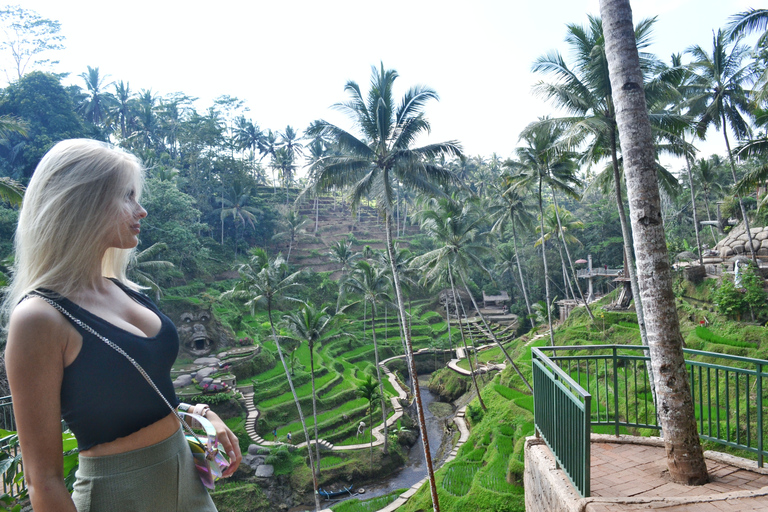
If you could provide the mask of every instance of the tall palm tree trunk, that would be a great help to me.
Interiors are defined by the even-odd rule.
[[[460,302],[462,312],[465,318],[467,318],[467,334],[470,340],[470,344],[473,348],[473,354],[475,362],[475,368],[478,368],[478,373],[480,377],[482,383],[485,384],[484,374],[479,372],[478,353],[478,344],[476,343],[472,333],[472,330],[469,325],[468,318],[463,302]],[[469,360],[469,354],[468,357]]]
[[[475,372],[464,334],[462,325],[461,316],[459,312],[459,308],[458,301],[451,269],[449,265],[448,269],[452,293],[461,336],[467,359],[470,366],[471,378],[481,406],[483,411],[487,410],[482,398],[479,387],[477,383]],[[450,325],[450,318],[449,320],[449,327]]]
[[[563,255],[563,251],[562,246],[564,244],[562,240],[557,240],[556,243],[561,262],[561,271],[563,276],[564,286],[566,297],[576,301],[576,296],[569,278],[567,269],[565,263],[565,259]],[[570,292],[570,297],[568,296],[568,292]]]
[[[319,197],[316,193],[315,202],[315,221],[314,234],[316,235],[318,231],[319,219]]]
[[[318,431],[317,410],[316,400],[317,398],[315,382],[314,363],[314,343],[309,344],[310,356],[311,382],[314,430],[316,455],[316,472],[319,477],[320,471],[320,460],[319,437]],[[311,448],[308,442],[308,451],[311,452]]]
[[[518,375],[531,392],[533,392],[533,388],[524,376],[507,351],[499,341],[485,319],[467,285],[464,275],[460,271],[459,275],[466,291],[470,297],[475,308],[485,327],[492,339],[502,351],[509,364],[514,368]]]
[[[709,228],[714,244],[717,244],[717,238],[715,234],[714,229],[711,223],[712,221],[709,204],[707,192],[705,191],[704,197],[706,212],[707,210],[707,218],[709,222]]]
[[[309,442],[310,438],[299,400],[292,381],[288,367],[283,354],[272,318],[271,305],[268,305],[268,314],[273,340],[275,344],[288,381],[291,392],[298,411],[300,422],[302,426],[305,438],[307,441],[308,453],[312,470],[315,505],[315,511],[319,512],[321,509],[318,491],[318,483],[311,446],[309,446]]]
[[[379,392],[382,411],[382,415],[384,439],[383,453],[388,455],[388,439],[387,416],[387,410],[385,404],[385,399],[383,383],[379,363],[379,356],[376,333],[375,326],[375,309],[372,304],[372,315],[371,319],[372,337],[374,346],[375,364],[377,375],[379,382]]]
[[[406,357],[409,367],[416,406],[418,422],[422,439],[433,507],[433,512],[439,512],[440,508],[432,460],[430,451],[425,418],[421,398],[410,333],[406,321],[406,315],[399,277],[395,265],[394,244],[392,238],[392,223],[390,206],[385,206],[385,224],[387,248],[394,284],[397,304],[406,346]]]
[[[621,180],[617,155],[617,149],[616,128],[615,125],[611,131],[611,152],[615,191],[617,205],[624,244],[624,256],[630,280],[630,284],[634,300],[636,313],[640,330],[642,346],[649,347],[649,342],[644,317],[643,306],[638,283],[636,268],[633,255],[632,238],[632,232],[629,227],[622,198],[621,187]],[[652,396],[655,404],[656,402],[656,388],[654,374],[652,367],[648,364],[647,368]]]
[[[529,317],[533,325],[535,326],[534,322],[532,317],[533,315],[525,284],[521,266],[517,249],[516,236],[516,232],[514,222],[512,223],[513,241],[513,248],[514,252],[520,279],[520,286],[522,290],[528,313]]]
[[[687,172],[691,194],[692,210],[696,241],[700,265],[703,265],[703,254],[700,236],[699,225],[697,215],[695,197],[694,185],[690,157],[686,151],[685,159],[687,166]]]
[[[638,269],[643,277],[641,291],[647,318],[651,363],[658,378],[658,414],[662,425],[670,475],[674,482],[690,485],[705,484],[708,480],[707,468],[698,436],[694,405],[689,386],[674,295],[655,168],[655,152],[645,96],[629,0],[600,0],[600,9],[603,18],[607,60],[612,90],[617,106],[617,124],[625,149],[624,158],[629,204],[632,215],[633,236],[637,250]]]
[[[551,311],[550,293],[549,284],[549,276],[544,238],[544,215],[542,203],[542,181],[540,177],[538,185],[538,207],[540,215],[540,225],[542,257],[545,277],[545,294],[547,315],[551,347],[555,345],[554,338],[554,332]]]
[[[757,260],[748,217],[747,212],[742,200],[741,195],[737,193],[736,196],[738,200],[744,221],[753,263],[758,266]],[[723,132],[729,159],[732,176],[735,186],[738,182],[735,171],[735,160],[732,153],[727,135],[727,128],[724,110],[721,115],[722,119]]]
[[[552,189],[553,202],[560,235],[568,260],[572,274],[574,280],[581,299],[592,321],[594,322],[594,316],[584,296],[578,280],[578,276],[573,263],[565,238],[560,217],[559,214],[558,205],[554,189]]]

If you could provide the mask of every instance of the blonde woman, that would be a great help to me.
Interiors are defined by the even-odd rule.
[[[139,203],[144,171],[138,160],[129,153],[97,141],[78,139],[57,143],[41,160],[28,186],[20,213],[15,242],[15,272],[1,310],[7,326],[6,368],[10,384],[29,494],[35,511],[212,511],[216,510],[196,471],[177,416],[128,360],[80,325],[85,324],[120,347],[142,366],[171,406],[178,405],[169,374],[179,346],[174,324],[126,277],[126,266],[137,243],[145,211]],[[64,419],[78,440],[80,463],[72,496],[68,493],[63,479],[60,419]],[[195,408],[214,424],[221,444],[232,460],[223,476],[231,476],[242,460],[237,438],[215,413],[202,406]],[[51,299],[78,320],[71,320],[43,299]]]

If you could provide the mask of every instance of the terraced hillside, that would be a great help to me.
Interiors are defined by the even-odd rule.
[[[315,349],[315,374],[318,399],[318,416],[319,436],[332,444],[353,444],[369,442],[370,437],[356,435],[360,420],[368,423],[368,402],[358,396],[357,388],[369,375],[376,378],[374,349],[372,343],[371,323],[362,310],[351,312],[349,323],[342,328],[347,335]],[[274,440],[273,429],[277,429],[278,440],[285,441],[289,432],[294,444],[304,442],[304,436],[282,366],[277,360],[268,369],[237,384],[241,388],[252,385],[254,405],[260,412],[256,432],[266,440]],[[413,341],[415,349],[430,348],[450,348],[447,324],[439,314],[429,309],[431,304],[428,300],[414,301],[411,308]],[[309,348],[305,345],[301,345],[286,356],[294,371],[293,380],[309,427],[313,430],[310,378],[309,371]],[[387,319],[377,319],[375,325],[381,360],[404,353],[396,318],[390,310]],[[270,337],[267,319],[263,312],[244,318],[239,336],[251,336],[272,354],[276,354],[276,348]],[[373,415],[374,427],[381,424],[381,411],[377,400]],[[384,384],[387,401],[397,393],[386,378]],[[458,331],[453,329],[453,346],[460,342]],[[434,364],[443,365],[447,356],[438,358]],[[432,359],[434,355],[428,354],[421,359]]]
[[[360,205],[353,216],[349,203],[338,197],[322,196],[318,198],[317,232],[315,234],[315,199],[307,199],[298,206],[298,212],[307,219],[304,233],[298,233],[291,252],[290,263],[301,268],[310,268],[318,272],[339,271],[340,265],[330,260],[327,254],[330,247],[334,242],[352,237],[353,242],[351,250],[361,252],[367,245],[376,250],[385,250],[386,235],[383,222],[376,209],[366,204]],[[407,219],[405,229],[397,241],[400,248],[407,248],[411,237],[419,232],[418,226],[410,225],[410,219]],[[290,241],[286,238],[275,240],[272,252],[281,252],[285,256],[288,251]],[[403,220],[401,217],[400,222],[402,227]],[[270,193],[263,191],[259,193]]]

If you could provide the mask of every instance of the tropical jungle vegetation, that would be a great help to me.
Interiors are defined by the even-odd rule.
[[[256,432],[265,439],[324,440],[336,445],[370,445],[370,449],[329,453],[316,444],[307,450],[273,449],[268,460],[305,504],[341,475],[365,481],[403,464],[408,444],[421,434],[430,482],[409,501],[404,510],[467,510],[522,510],[522,445],[532,429],[530,340],[535,344],[648,343],[642,306],[629,216],[624,157],[601,17],[594,15],[586,25],[568,24],[562,49],[545,51],[531,66],[540,79],[531,92],[551,103],[552,115],[530,120],[511,155],[466,155],[459,140],[419,145],[419,135],[429,131],[428,110],[439,94],[427,86],[411,86],[398,98],[395,86],[419,81],[376,62],[369,84],[340,84],[338,109],[349,117],[351,130],[320,119],[305,127],[260,127],[239,100],[224,93],[204,110],[188,95],[131,89],[129,77],[111,78],[94,67],[79,71],[80,86],[64,86],[61,75],[47,73],[33,57],[0,92],[0,287],[14,269],[12,240],[24,187],[44,152],[60,139],[86,137],[109,141],[137,154],[148,168],[142,204],[149,213],[130,273],[162,305],[186,302],[210,309],[237,339],[263,348],[249,370],[238,376],[238,386],[251,389],[260,414]],[[634,29],[654,150],[662,222],[670,263],[697,262],[737,224],[760,228],[768,222],[765,190],[768,177],[768,9],[746,9],[715,27],[711,41],[694,41],[667,60],[644,51],[653,33],[655,18],[639,20]],[[736,281],[728,276],[696,285],[677,272],[674,287],[681,332],[688,347],[766,359],[765,323],[768,319],[764,275],[753,265]],[[468,391],[474,397],[466,410],[473,432],[454,460],[433,473],[418,380],[407,377],[433,371],[430,388],[453,400]],[[587,304],[585,281],[577,278],[579,260],[589,257],[594,268],[626,269],[634,299],[634,308],[618,315],[607,306],[619,296],[615,283],[605,278],[594,283],[599,300]],[[270,501],[246,476],[220,487],[215,498],[221,510],[269,510]],[[415,409],[384,431],[383,449],[374,449],[372,430],[394,413],[391,400],[398,394],[379,363],[400,354],[406,358],[386,363],[414,400]],[[39,16],[37,46],[23,47],[29,57],[62,47],[56,22],[21,8],[0,9],[0,21]],[[508,294],[508,309],[518,320],[510,328],[479,315],[475,323],[457,321],[480,312],[480,296]],[[695,146],[714,129],[724,138],[720,155],[702,155]],[[458,363],[473,374],[470,380],[443,368],[457,347],[472,355]],[[227,419],[246,450],[251,443],[242,411]],[[557,318],[560,299],[582,304],[570,318]],[[503,372],[476,376],[474,370],[488,362],[507,363]],[[664,168],[657,159],[660,154],[679,156],[680,168]],[[373,504],[351,502],[336,510],[372,510]],[[494,344],[479,354],[474,346]],[[743,37],[758,35],[754,46]],[[433,352],[413,356],[422,347]]]

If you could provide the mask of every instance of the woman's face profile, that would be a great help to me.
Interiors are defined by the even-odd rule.
[[[140,233],[140,221],[148,215],[145,209],[136,201],[136,189],[130,188],[122,197],[117,199],[118,203],[117,208],[118,213],[110,230],[109,248],[130,249],[138,246],[138,237]]]

